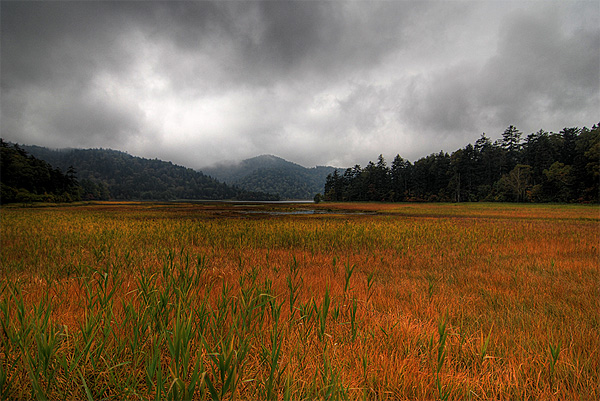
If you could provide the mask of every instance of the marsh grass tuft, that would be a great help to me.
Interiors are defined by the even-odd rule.
[[[554,383],[555,367],[560,355],[561,349],[561,343],[560,341],[555,345],[549,343],[550,360],[549,369],[550,387],[552,388],[554,387]]]

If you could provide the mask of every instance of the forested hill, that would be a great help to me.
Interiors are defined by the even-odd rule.
[[[558,133],[551,133],[541,130],[523,137],[522,133],[514,126],[509,126],[502,135],[502,139],[493,142],[483,134],[476,142],[449,154],[442,151],[420,159],[412,163],[397,155],[389,166],[381,155],[376,163],[370,162],[363,169],[360,165],[341,171],[335,171],[327,177],[324,189],[324,199],[335,201],[451,201],[456,202],[473,201],[546,202],[600,202],[600,123],[590,128],[565,128]]]
[[[45,160],[53,166],[65,171],[72,165],[82,188],[82,199],[149,200],[197,199],[202,200],[236,199],[243,200],[278,200],[278,196],[262,193],[249,191],[227,185],[194,170],[156,159],[147,159],[133,156],[120,151],[105,149],[66,149],[54,150],[37,146],[23,146],[24,149],[36,157]]]
[[[66,169],[65,173],[46,162],[28,154],[25,150],[17,145],[12,145],[5,142],[0,138],[0,203],[28,202],[68,202],[80,199],[80,187],[75,177],[73,169]]]
[[[235,185],[247,190],[279,194],[282,199],[312,199],[318,193],[322,191],[327,175],[335,171],[333,167],[318,166],[313,168],[307,168],[272,155],[263,155],[244,160],[240,163],[222,164],[213,167],[201,169],[204,173],[209,175],[229,184]]]

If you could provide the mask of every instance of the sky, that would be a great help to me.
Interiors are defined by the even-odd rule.
[[[197,169],[217,163],[272,154],[308,167],[319,165],[348,167],[376,160],[381,153],[390,164],[396,154],[413,161],[441,150],[450,153],[476,141],[483,132],[494,141],[511,124],[527,135],[540,130],[558,132],[565,127],[589,127],[600,122],[600,2],[596,1],[243,1],[101,1],[0,1],[0,135],[6,141],[57,148],[111,148],[148,158],[156,158]]]

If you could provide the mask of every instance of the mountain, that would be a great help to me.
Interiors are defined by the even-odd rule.
[[[60,149],[56,150],[35,146],[23,146],[24,149],[34,156],[47,162],[56,168],[66,171],[72,166],[83,190],[82,199],[150,200],[196,199],[209,200],[231,199],[244,200],[278,200],[278,196],[265,193],[249,191],[222,183],[195,170],[156,159],[147,159],[130,155],[124,152],[107,149]]]
[[[206,174],[231,185],[235,185],[245,190],[272,193],[277,193],[283,199],[289,200],[294,199],[312,199],[318,193],[322,193],[324,188],[327,175],[335,171],[334,167],[319,166],[312,168],[307,168],[273,155],[263,155],[230,164],[223,163],[201,170]]]

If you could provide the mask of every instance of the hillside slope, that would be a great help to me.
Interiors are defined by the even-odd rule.
[[[190,199],[207,200],[231,199],[246,200],[277,200],[278,196],[244,190],[222,183],[195,170],[156,159],[147,159],[133,156],[123,152],[107,149],[66,149],[54,150],[37,146],[23,146],[29,153],[65,171],[73,165],[79,181],[84,190],[83,199],[156,200]]]
[[[65,174],[59,169],[53,167],[48,163],[29,154],[22,148],[17,145],[12,145],[0,139],[0,203],[25,202],[68,202],[80,199],[80,187],[71,170],[67,169]]]
[[[307,168],[273,155],[262,155],[244,160],[240,163],[220,164],[213,167],[202,169],[204,173],[224,182],[251,191],[258,191],[278,194],[283,199],[311,199],[318,193],[322,193],[327,176],[336,169],[332,167],[319,166],[312,168]]]

